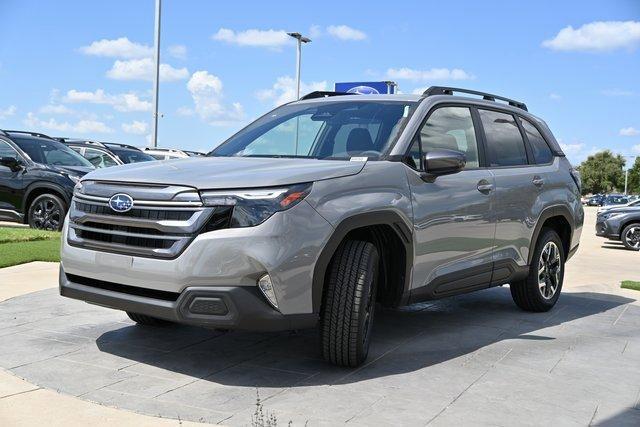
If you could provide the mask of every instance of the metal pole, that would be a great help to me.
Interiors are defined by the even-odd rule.
[[[298,37],[297,41],[296,72],[296,100],[300,100],[300,90],[301,70],[301,46],[302,42],[301,41]]]
[[[154,56],[155,64],[154,87],[153,100],[154,107],[153,118],[152,141],[152,146],[157,147],[158,125],[159,85],[160,54],[161,6],[161,0],[156,0],[155,9],[155,52]]]

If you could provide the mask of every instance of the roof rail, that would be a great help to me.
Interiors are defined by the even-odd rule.
[[[27,131],[13,130],[4,130],[4,133],[14,133],[27,134],[32,136],[50,139],[55,139],[45,134],[34,132]]]
[[[349,93],[344,92],[326,91],[315,91],[307,94],[300,98],[300,100],[304,100],[320,98],[335,96],[350,95],[354,95]]]
[[[460,88],[439,86],[432,86],[423,92],[423,96],[444,95],[453,95],[453,92],[457,92],[481,96],[485,100],[494,101],[499,100],[507,102],[511,106],[519,108],[528,111],[526,104],[515,100],[500,96],[484,92]]]
[[[100,144],[108,146],[110,145],[115,146],[126,148],[133,149],[140,151],[141,151],[140,148],[137,147],[129,144],[118,143],[106,142],[100,142]]]

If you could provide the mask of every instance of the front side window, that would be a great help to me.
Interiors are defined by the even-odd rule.
[[[478,109],[486,137],[488,161],[490,167],[526,165],[528,163],[524,141],[514,117],[510,114],[486,110]]]
[[[106,152],[92,148],[86,148],[85,150],[84,157],[88,160],[97,168],[101,168],[115,166],[119,164],[109,155]]]
[[[20,161],[20,157],[16,151],[4,141],[0,141],[0,158],[12,158]]]
[[[479,168],[478,146],[474,127],[470,109],[466,107],[441,107],[434,111],[429,117],[421,129],[418,135],[421,145],[422,153],[427,153],[434,150],[444,149],[460,151],[466,155],[467,161],[465,168]],[[419,152],[416,148],[412,147],[412,158]]]
[[[77,166],[93,168],[91,163],[79,154],[65,145],[56,141],[40,138],[14,137],[14,142],[35,162],[49,165],[68,166]]]
[[[522,125],[532,150],[534,158],[537,164],[545,164],[550,163],[553,159],[553,154],[545,140],[536,127],[527,120],[523,118],[521,118]]]
[[[294,157],[324,159],[348,159],[352,157],[367,157],[375,160],[383,153],[389,150],[397,138],[399,131],[409,118],[416,104],[415,102],[395,101],[374,102],[368,101],[329,101],[287,105],[280,107],[246,127],[210,153],[211,156],[276,157]]]

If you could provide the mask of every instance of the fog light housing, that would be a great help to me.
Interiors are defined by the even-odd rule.
[[[266,274],[259,278],[258,283],[259,288],[269,302],[274,308],[278,309],[278,305],[276,297],[271,280],[270,275]]]

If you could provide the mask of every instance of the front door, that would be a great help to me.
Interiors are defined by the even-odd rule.
[[[492,173],[488,170],[480,167],[478,135],[474,126],[470,109],[462,106],[444,106],[433,110],[414,140],[411,157],[416,170],[408,173],[412,196],[414,217],[415,255],[411,297],[412,301],[428,298],[436,298],[486,287],[491,283],[493,248],[496,225],[492,212],[495,182]],[[459,173],[437,177],[433,182],[425,182],[417,172],[422,168],[421,159],[423,154],[436,149],[449,149],[464,152],[467,157],[466,168]]]

